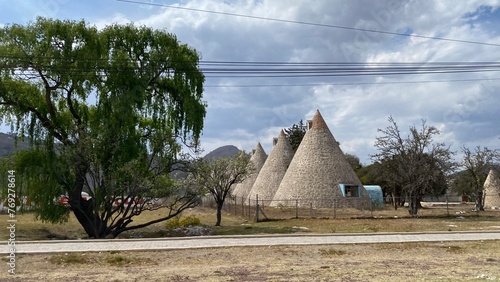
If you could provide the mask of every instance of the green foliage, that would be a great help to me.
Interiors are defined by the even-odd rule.
[[[197,226],[201,225],[201,223],[200,219],[194,216],[189,216],[180,220],[179,217],[175,217],[169,220],[166,225],[166,228],[171,229],[179,227]]]
[[[159,197],[174,197],[168,207],[176,209],[163,219],[176,215],[183,209],[194,204],[196,199],[195,190],[185,188],[169,179],[168,175],[181,150],[180,142],[197,144],[201,133],[207,105],[202,99],[204,76],[198,68],[199,55],[194,49],[179,43],[174,35],[150,28],[131,25],[114,25],[99,29],[88,25],[83,21],[64,21],[39,18],[25,26],[15,24],[0,28],[0,121],[8,124],[19,138],[27,137],[34,150],[18,155],[11,161],[23,176],[19,177],[21,192],[40,204],[36,214],[40,219],[55,222],[63,220],[68,213],[53,203],[53,199],[68,193],[72,210],[90,237],[114,236],[126,230],[133,216],[139,215],[148,199]],[[112,202],[117,198],[143,199],[138,205],[113,207]],[[92,201],[83,201],[80,196],[81,192],[88,192],[92,197]]]
[[[212,160],[199,159],[194,164],[194,168],[197,184],[206,192],[210,193],[214,199],[217,206],[217,219],[216,226],[219,226],[221,221],[221,211],[225,200],[231,190],[232,186],[245,180],[248,175],[252,173],[255,169],[250,161],[250,155],[243,151],[233,157],[229,157]]]
[[[465,171],[462,171],[457,173],[452,177],[452,181],[451,188],[453,192],[459,195],[470,195],[474,194],[475,190],[475,180],[470,174]]]
[[[126,257],[120,256],[111,256],[105,259],[108,264],[117,265],[123,265],[130,264],[134,261],[133,260]]]
[[[28,209],[35,212],[36,218],[45,222],[62,223],[68,220],[69,210],[58,202],[59,196],[65,193],[64,187],[57,180],[65,175],[68,171],[58,166],[57,159],[57,155],[53,160],[46,151],[38,149],[20,151],[16,154],[4,159],[0,159],[0,173],[5,176],[9,170],[14,170],[16,177],[16,195],[18,199],[24,198],[28,201],[18,201],[18,206],[23,211]],[[43,188],[46,193],[39,193],[39,189],[34,189],[34,187]],[[0,181],[6,186],[6,178],[2,178]],[[29,202],[30,206],[24,206],[25,202]],[[1,192],[6,193],[6,189]]]
[[[298,148],[302,140],[306,133],[306,126],[304,125],[302,120],[300,120],[298,124],[294,124],[289,128],[284,129],[285,134],[291,145],[293,150],[296,151]]]
[[[90,261],[89,260],[85,254],[69,253],[65,253],[67,254],[60,254],[51,256],[49,260],[52,264],[82,264],[87,263]]]
[[[363,167],[358,157],[352,154],[345,153],[345,158],[354,171],[356,172],[362,168]]]

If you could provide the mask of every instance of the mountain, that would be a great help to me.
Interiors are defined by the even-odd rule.
[[[17,151],[27,149],[30,147],[28,142],[26,142],[18,141],[16,149],[15,142],[15,136],[11,134],[1,133],[0,134],[0,157],[4,157],[12,154]]]
[[[227,145],[218,148],[205,155],[203,158],[207,160],[216,160],[220,158],[227,157],[232,157],[238,154],[240,151],[238,148],[232,145]]]
[[[234,156],[240,152],[240,150],[236,147],[232,145],[227,145],[218,148],[212,151],[204,156],[203,159],[211,161],[214,160],[225,157],[230,157]],[[174,165],[174,169],[170,174],[171,177],[175,179],[184,179],[187,177],[188,173],[182,170],[180,165]]]

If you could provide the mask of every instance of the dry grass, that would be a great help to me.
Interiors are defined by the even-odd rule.
[[[20,255],[17,260],[17,274],[11,277],[4,271],[0,273],[0,281],[20,280],[27,281],[464,281],[480,281],[500,279],[500,243],[496,241],[478,242],[381,244],[297,246],[285,246],[203,249],[141,252],[103,252],[99,253]]]
[[[202,249],[141,252],[108,252],[73,254],[42,254],[36,255],[18,254],[16,262],[16,276],[9,276],[6,269],[0,273],[0,281],[216,281],[440,281],[471,281],[500,280],[500,241],[485,241],[479,242],[417,243],[387,244],[296,246],[286,246]],[[392,232],[464,230],[500,230],[500,211],[487,211],[478,215],[474,213],[456,214],[454,210],[448,218],[442,209],[424,209],[420,218],[408,218],[404,209],[396,211],[386,209],[379,212],[378,218],[339,219],[299,218],[255,223],[245,218],[224,213],[222,227],[214,228],[215,234],[240,234],[310,232],[318,233],[349,232]],[[16,240],[43,240],[57,238],[81,238],[85,237],[79,225],[73,217],[64,225],[45,224],[34,219],[32,214],[17,215]],[[126,233],[123,237],[156,237],[167,234],[165,223],[159,223],[144,229]],[[196,216],[204,225],[212,225],[215,220],[215,210],[200,207],[185,212],[183,216]],[[161,215],[162,210],[142,214],[136,222],[144,222]],[[0,214],[0,220],[6,221],[8,216]],[[7,236],[2,232],[4,241]]]
[[[314,218],[304,217],[265,221],[256,223],[246,217],[236,216],[227,212],[223,212],[222,227],[212,227],[215,235],[248,234],[268,234],[301,232],[322,233],[361,233],[394,232],[450,231],[500,230],[500,210],[491,210],[479,213],[479,215],[474,212],[456,213],[466,210],[468,206],[459,205],[450,208],[448,217],[444,207],[422,209],[418,218],[409,217],[406,209],[400,209],[396,211],[390,208],[376,211],[375,217],[331,218]],[[32,214],[17,214],[16,233],[16,240],[41,240],[86,238],[86,235],[75,218],[71,215],[68,223],[62,224],[50,224],[35,220]],[[166,221],[141,229],[123,233],[119,238],[136,238],[178,236],[166,228]],[[211,226],[215,223],[215,209],[198,207],[184,212],[182,217],[193,216],[200,219],[202,225]],[[141,223],[163,216],[164,210],[143,212],[133,223]],[[0,234],[0,240],[6,240],[8,235],[6,231]],[[0,214],[0,221],[7,222],[8,215]],[[357,211],[343,210],[344,214]],[[279,209],[273,212],[280,213]]]

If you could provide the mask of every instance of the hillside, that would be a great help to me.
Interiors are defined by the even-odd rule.
[[[214,160],[225,157],[232,157],[239,153],[240,151],[238,148],[232,145],[225,145],[214,150],[205,155],[203,158],[207,160]]]
[[[12,154],[16,151],[27,149],[29,148],[29,144],[26,142],[18,141],[17,146],[16,148],[15,143],[15,139],[14,135],[4,133],[0,133],[0,157],[4,157]]]

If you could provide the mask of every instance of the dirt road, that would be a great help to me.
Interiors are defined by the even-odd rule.
[[[165,250],[199,248],[255,246],[279,246],[302,245],[318,245],[341,244],[422,242],[469,241],[500,240],[500,231],[490,232],[444,232],[426,233],[348,234],[306,234],[282,235],[225,236],[188,237],[176,238],[95,240],[61,240],[47,241],[15,242],[16,253],[23,254],[33,253],[82,252],[114,251]],[[6,247],[0,250],[0,254],[8,254],[9,250],[6,243]]]

